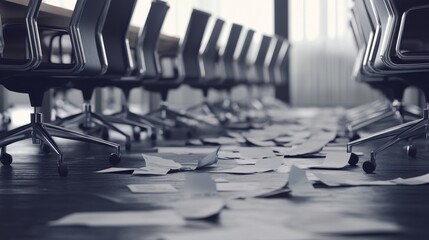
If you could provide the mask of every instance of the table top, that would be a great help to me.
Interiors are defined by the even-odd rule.
[[[73,15],[71,10],[60,7],[45,3],[42,3],[40,7],[40,11],[38,19],[38,25],[47,25],[51,26],[64,27],[68,26],[70,17]],[[0,9],[3,9],[5,11],[1,11],[2,18],[13,18],[18,16],[22,16],[24,8],[27,4],[29,0],[5,0],[0,2]],[[158,49],[159,53],[163,55],[168,55],[175,54],[177,51],[179,43],[179,38],[172,36],[161,34],[159,42]],[[129,39],[131,46],[135,43],[139,32],[140,28],[136,26],[131,26],[130,29]]]

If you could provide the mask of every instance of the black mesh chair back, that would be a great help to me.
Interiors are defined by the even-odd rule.
[[[128,75],[133,67],[133,61],[131,57],[127,35],[129,30],[131,20],[137,0],[111,0],[111,2],[102,33],[103,35],[104,45],[108,62],[108,67],[106,75],[117,75],[121,76]]]
[[[178,62],[179,78],[188,81],[198,81],[201,76],[199,52],[200,50],[204,34],[210,15],[209,13],[195,9],[193,9],[188,25],[187,29],[179,50],[178,58]]]
[[[222,71],[221,72],[221,77],[223,81],[222,84],[224,85],[228,85],[234,82],[236,78],[236,76],[234,68],[234,55],[237,47],[241,32],[243,27],[240,25],[236,24],[232,24],[228,38],[228,39],[222,54],[220,57],[220,62]]]
[[[0,70],[11,71],[17,71],[21,72],[33,69],[41,63],[42,59],[42,52],[38,30],[37,19],[42,0],[30,0],[20,18],[17,20],[15,16],[13,22],[5,21],[1,22],[2,29],[0,39],[1,50],[0,59]],[[6,19],[10,15],[7,9],[0,8],[0,15]],[[16,48],[23,49],[22,54],[17,54]],[[22,42],[17,43],[17,39],[22,39]]]
[[[267,84],[274,84],[275,82],[275,67],[278,60],[279,54],[284,41],[281,37],[276,37],[271,45],[269,53],[267,55],[264,82]]]
[[[224,25],[224,21],[220,19],[216,19],[212,32],[201,56],[201,59],[204,72],[203,76],[201,81],[210,81],[218,79],[218,60],[219,56],[218,41],[221,34],[222,29]]]
[[[288,82],[288,66],[289,62],[288,61],[289,59],[288,54],[289,56],[290,43],[286,39],[282,39],[281,48],[280,48],[276,63],[274,69],[274,84],[276,85],[280,85],[284,84]]]
[[[61,63],[48,63],[44,62],[34,71],[45,73],[50,76],[93,76],[103,74],[107,71],[107,61],[102,34],[104,24],[109,8],[110,0],[99,1],[83,0],[77,0],[70,22],[68,29],[51,29],[47,26],[45,31],[64,32],[64,34],[69,34],[72,48],[72,62],[67,64]]]
[[[246,83],[247,81],[248,61],[247,63],[248,58],[248,54],[252,41],[255,31],[250,29],[249,29],[246,34],[240,53],[236,61],[237,70],[237,81],[242,83]]]
[[[85,0],[78,0],[77,4],[82,6],[83,10],[76,22],[72,21],[73,25],[72,30],[78,30],[82,46],[84,61],[80,75],[95,75],[104,74],[107,70],[107,59],[103,45],[102,30],[104,26],[104,22],[108,12],[110,0],[101,1]]]
[[[159,77],[160,73],[160,67],[158,55],[157,50],[160,34],[166,15],[168,11],[169,7],[166,2],[160,1],[153,1],[149,10],[144,27],[141,30],[137,39],[135,46],[137,65],[138,71],[142,78],[147,79],[155,79]]]
[[[256,58],[253,64],[253,76],[251,76],[251,78],[254,82],[255,83],[263,83],[260,81],[263,81],[264,77],[265,61],[272,39],[273,38],[268,36],[264,35],[263,35],[258,51]]]

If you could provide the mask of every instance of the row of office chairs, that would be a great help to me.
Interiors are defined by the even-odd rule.
[[[382,119],[393,119],[386,117],[393,112],[402,122],[406,120],[405,116],[416,119],[381,131],[366,137],[348,143],[347,150],[351,153],[353,146],[374,140],[388,138],[386,142],[372,151],[370,159],[363,164],[364,171],[371,174],[376,168],[376,155],[399,141],[412,139],[421,136],[428,136],[428,108],[424,109],[422,114],[418,108],[411,106],[406,106],[401,103],[405,89],[409,86],[416,86],[424,92],[427,102],[429,102],[429,85],[427,79],[429,54],[428,47],[429,39],[425,26],[428,19],[429,5],[423,1],[377,0],[355,0],[352,10],[352,18],[351,25],[359,51],[358,57],[356,61],[354,76],[357,80],[365,83],[383,93],[389,101],[387,109],[393,109],[388,115],[385,110],[387,104],[373,103],[354,110],[357,115],[367,112],[369,107],[374,109],[363,122],[369,120],[369,124]],[[417,154],[414,146],[408,144],[405,148],[408,155],[413,157]]]
[[[34,111],[31,115],[31,123],[0,135],[1,161],[4,165],[12,164],[12,156],[6,152],[6,147],[15,142],[30,138],[46,152],[53,150],[58,156],[58,173],[62,176],[68,175],[68,168],[64,161],[62,152],[52,137],[57,137],[100,144],[113,148],[114,152],[109,157],[110,164],[119,164],[121,157],[120,144],[108,141],[108,130],[117,132],[125,138],[125,147],[128,151],[131,147],[131,137],[114,124],[120,123],[130,126],[137,141],[141,130],[147,131],[152,141],[156,140],[159,131],[167,138],[177,126],[185,128],[192,134],[193,124],[204,124],[226,128],[235,117],[239,116],[243,106],[233,102],[230,97],[217,107],[207,101],[208,90],[213,89],[230,93],[233,88],[240,85],[252,87],[262,87],[283,83],[289,43],[280,37],[263,36],[255,60],[249,63],[248,53],[255,31],[249,30],[244,35],[243,27],[237,24],[232,24],[225,47],[219,52],[219,36],[225,25],[223,20],[217,18],[202,55],[200,51],[210,17],[209,13],[193,9],[185,34],[181,40],[176,54],[161,56],[157,50],[162,26],[169,7],[164,1],[153,1],[144,26],[139,32],[135,43],[130,43],[128,39],[131,19],[137,0],[109,0],[101,1],[77,0],[69,25],[60,27],[38,26],[37,19],[42,0],[30,0],[20,23],[7,24],[8,16],[7,12],[0,12],[3,19],[2,30],[2,56],[0,60],[1,84],[12,91],[28,94]],[[54,88],[74,88],[80,90],[83,96],[83,112],[58,119],[51,123],[45,122],[40,111],[45,91]],[[168,92],[183,85],[188,85],[203,92],[205,99],[201,106],[213,114],[214,121],[201,118],[189,112],[173,110],[167,104]],[[117,87],[122,90],[124,97],[121,111],[109,116],[93,113],[91,105],[91,98],[95,89],[106,86]],[[161,94],[161,107],[143,116],[130,111],[128,102],[131,89],[141,88]],[[173,76],[165,76],[160,61],[165,57],[174,58]],[[23,52],[20,56],[10,50],[17,49],[15,41],[17,34],[24,40],[19,49]],[[90,135],[96,131],[102,132],[102,139]],[[59,49],[53,49],[56,39],[60,41]],[[68,39],[69,49],[62,43],[62,39]],[[61,59],[69,55],[69,60],[52,61],[51,59]],[[78,131],[70,130],[72,125],[77,125]]]

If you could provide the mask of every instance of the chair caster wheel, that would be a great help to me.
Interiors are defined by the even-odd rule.
[[[349,165],[354,166],[358,163],[359,159],[359,156],[353,153],[351,153],[349,161],[348,160]]]
[[[163,133],[163,137],[168,140],[169,139],[171,138],[172,134],[171,130],[169,129],[164,129]]]
[[[369,161],[365,161],[363,164],[362,169],[363,167],[363,169],[366,173],[370,173],[374,172],[375,168],[376,170],[376,166],[373,162]]]
[[[131,142],[130,141],[126,141],[125,146],[125,150],[129,151],[130,149],[131,151]]]
[[[417,148],[413,145],[407,145],[405,146],[404,147],[404,151],[406,152],[407,156],[412,157],[412,158],[416,157],[417,153]]]
[[[108,129],[104,128],[102,131],[101,136],[102,139],[108,141],[109,139],[109,133]]]
[[[119,164],[120,160],[121,162],[121,157],[116,153],[112,153],[109,158],[109,161],[111,165],[115,165]]]
[[[68,166],[64,164],[62,164],[58,166],[58,172],[59,176],[63,177],[67,176],[69,171],[68,170]]]
[[[41,144],[41,149],[43,152],[43,153],[47,154],[51,152],[51,150],[50,146],[44,143]]]
[[[0,157],[0,159],[1,163],[5,166],[7,166],[11,165],[11,164],[13,160],[12,156],[10,154],[6,153],[2,153]]]
[[[354,135],[350,137],[350,141],[354,141],[360,139],[360,135],[356,133],[354,134],[352,134]]]

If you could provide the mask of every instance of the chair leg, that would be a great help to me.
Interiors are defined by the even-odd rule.
[[[72,140],[83,141],[90,143],[94,143],[114,148],[115,149],[117,154],[120,154],[120,145],[115,143],[98,138],[80,133],[79,132],[64,128],[50,124],[49,124],[44,123],[45,127],[47,128],[48,132],[51,132],[52,136],[57,137],[68,139]]]
[[[348,127],[349,132],[355,132],[371,125],[377,122],[381,121],[385,119],[391,118],[395,116],[395,112],[390,110],[390,111],[378,114],[362,122],[358,123],[350,124]]]
[[[425,134],[426,134],[427,137],[429,133],[428,130],[428,118],[424,118],[416,124],[412,126],[410,126],[397,135],[393,137],[386,142],[384,144],[377,148],[372,151],[371,152],[369,161],[364,162],[363,167],[364,171],[367,173],[372,173],[376,168],[376,158],[377,154],[396,144],[396,143],[414,136]],[[423,133],[421,130],[422,127],[425,127],[425,131]]]
[[[94,120],[99,122],[99,125],[102,125],[124,136],[126,140],[125,139],[125,144],[126,150],[130,150],[131,148],[131,138],[124,132],[109,122],[104,119],[100,115],[91,112],[91,116],[95,119]]]
[[[347,150],[348,152],[352,152],[352,147],[363,143],[380,139],[389,137],[400,134],[404,130],[419,124],[424,121],[423,119],[419,119],[414,121],[409,122],[380,131],[369,136],[364,138],[361,138],[357,140],[350,142],[347,145]]]
[[[26,125],[19,127],[10,131],[3,133],[5,134],[0,135],[0,147],[4,147],[10,144],[20,141],[24,139],[31,138],[32,126],[32,124],[26,124]]]

